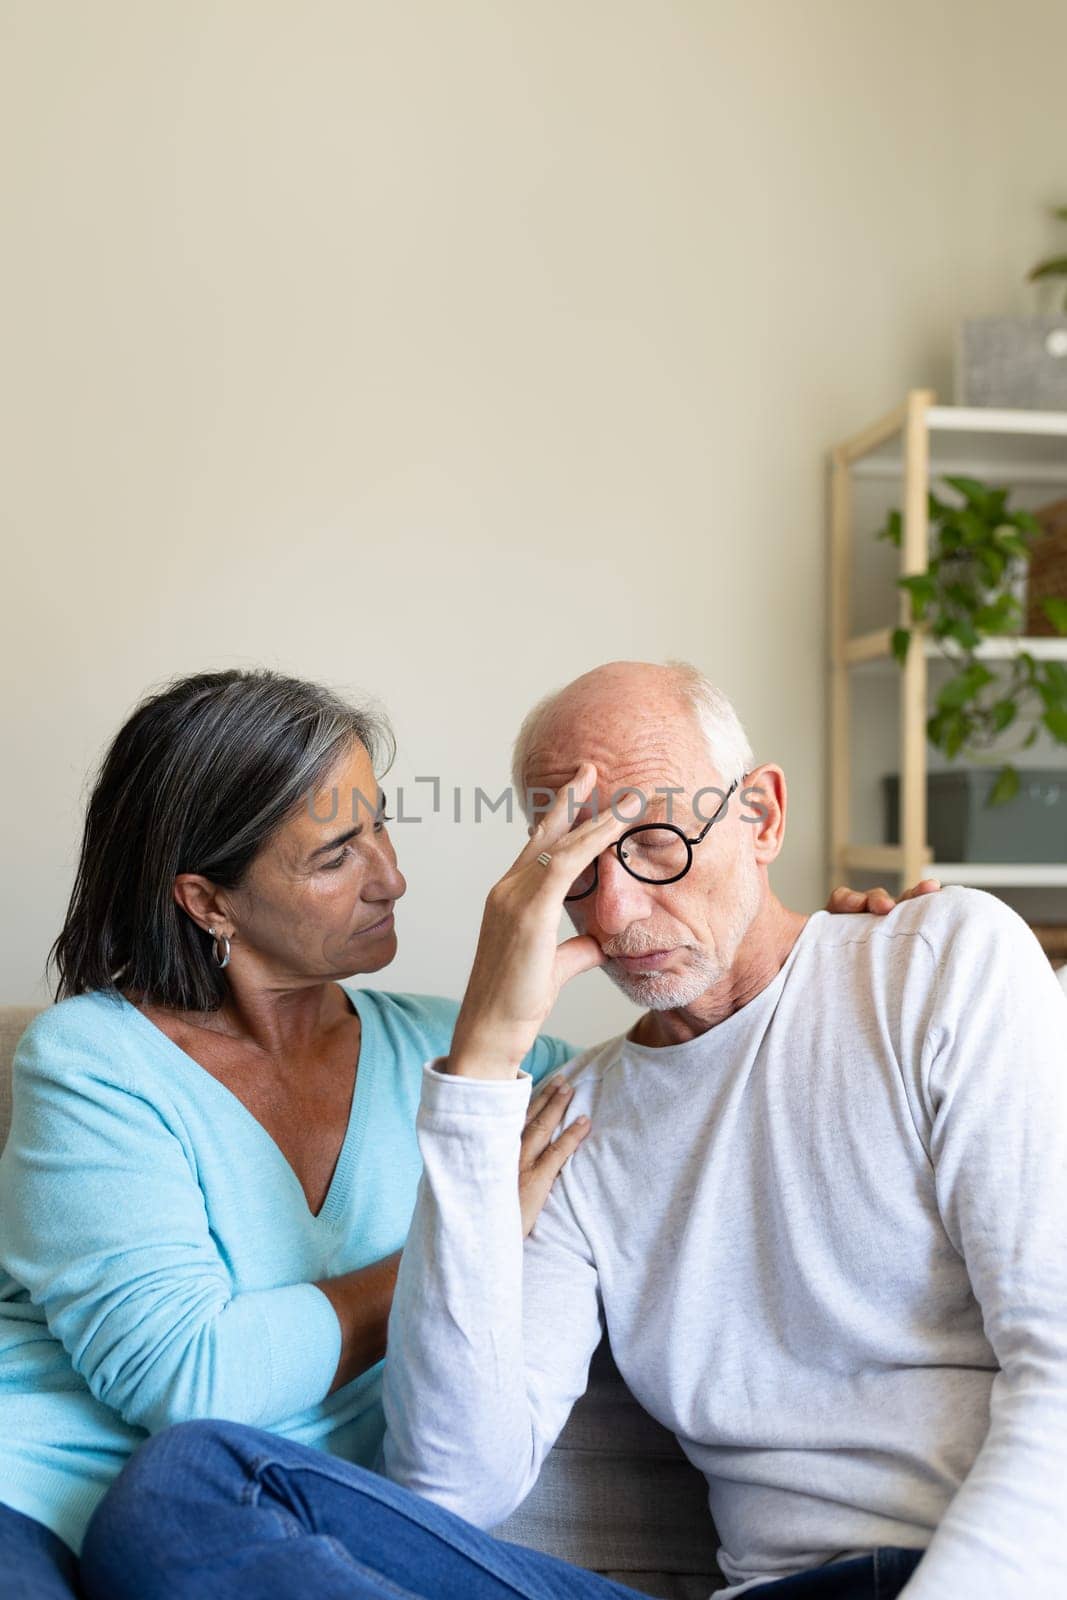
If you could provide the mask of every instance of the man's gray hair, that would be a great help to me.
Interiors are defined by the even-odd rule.
[[[738,780],[755,765],[753,752],[738,714],[726,694],[690,663],[672,660],[663,664],[673,673],[680,698],[694,712],[712,760],[725,784]],[[512,780],[514,791],[525,810],[527,757],[534,741],[543,731],[563,690],[558,688],[542,698],[525,717],[516,738],[513,751]]]

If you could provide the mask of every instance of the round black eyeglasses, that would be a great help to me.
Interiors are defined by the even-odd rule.
[[[686,875],[692,864],[694,847],[701,843],[725,811],[730,797],[741,780],[735,779],[716,811],[697,835],[690,838],[677,825],[660,823],[640,824],[626,830],[611,847],[623,867],[631,876],[645,883],[666,884],[676,882]],[[568,903],[585,898],[597,888],[599,856],[574,881],[563,903]]]

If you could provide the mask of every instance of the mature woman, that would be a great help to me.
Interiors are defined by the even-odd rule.
[[[260,1428],[323,1462],[372,1466],[381,1440],[380,1375],[393,1283],[420,1172],[414,1127],[423,1063],[448,1051],[457,1008],[452,1001],[347,987],[345,978],[382,969],[395,955],[394,906],[406,889],[385,824],[375,771],[390,743],[384,724],[320,687],[265,671],[228,671],[187,677],[141,703],[111,743],[90,799],[77,877],[65,924],[54,948],[59,1002],[33,1022],[16,1052],[12,1130],[0,1167],[0,1563],[18,1595],[59,1597],[78,1592],[77,1552],[92,1511],[139,1441],[177,1421],[218,1416]],[[580,1133],[552,1141],[566,1101],[549,1086],[532,1106],[519,1179],[527,1231]],[[574,1052],[563,1040],[539,1037],[524,1066],[539,1081]],[[836,891],[830,909],[889,910],[892,900]]]

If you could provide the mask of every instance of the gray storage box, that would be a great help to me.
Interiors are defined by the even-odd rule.
[[[1050,864],[1067,862],[1067,768],[1020,770],[1021,789],[1012,801],[991,808],[986,803],[1000,768],[938,772],[927,775],[928,842],[937,861]],[[888,844],[899,844],[899,775],[891,774],[883,778],[886,801]]]
[[[1027,318],[985,318],[964,321],[960,331],[957,379],[957,402],[963,406],[1067,411],[1067,316],[1047,316]]]

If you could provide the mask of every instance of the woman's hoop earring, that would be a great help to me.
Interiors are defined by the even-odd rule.
[[[225,968],[230,962],[231,950],[231,939],[225,935],[216,935],[215,928],[209,928],[209,934],[214,941],[213,951],[215,963],[221,969]],[[220,940],[223,947],[223,957],[219,958],[219,946]]]

